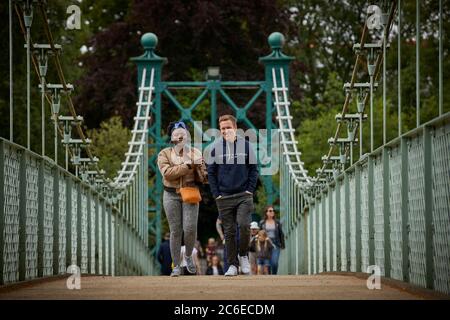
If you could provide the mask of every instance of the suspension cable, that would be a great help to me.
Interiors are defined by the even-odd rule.
[[[24,37],[25,41],[26,41],[26,33],[24,23],[22,19],[23,16],[20,8],[16,5],[15,6],[15,11],[19,20],[19,24],[21,32]],[[39,71],[37,59],[34,52],[33,51],[31,55],[31,59],[36,74],[39,79],[39,83],[40,82],[42,81],[41,76]],[[51,98],[50,94],[46,91],[45,96],[45,97],[48,103],[51,104]],[[58,132],[61,138],[63,138],[63,130],[62,128],[58,126]],[[73,155],[70,149],[71,156],[72,155],[73,157]],[[32,43],[31,38],[30,39],[30,43]]]
[[[353,69],[352,76],[350,84],[350,88],[347,92],[341,114],[344,116],[347,110],[350,100],[352,93],[352,89],[356,80],[358,65],[361,64],[361,57],[363,54],[358,52],[355,64]],[[397,1],[393,1],[390,12],[387,26],[386,30],[387,30],[383,36],[386,38],[385,41],[387,40],[391,30],[396,9]],[[376,58],[374,79],[378,79],[380,73],[381,67],[381,63],[383,59],[382,54],[379,53]],[[362,34],[360,44],[360,48],[364,48],[365,39],[367,35],[368,28],[367,27],[367,23],[365,23]],[[335,146],[331,144],[329,151],[327,155],[327,160],[323,165],[321,171],[324,172],[324,170],[328,164],[332,154]],[[341,126],[340,121],[337,126],[336,132],[334,136],[334,141],[338,138],[340,132]],[[365,106],[369,99],[369,95],[366,95],[363,101],[364,106],[363,111],[364,113]],[[356,122],[356,131],[359,127],[359,124]],[[349,151],[346,149],[345,154],[347,156]],[[356,134],[354,138],[355,140]],[[366,19],[367,22],[367,16]]]

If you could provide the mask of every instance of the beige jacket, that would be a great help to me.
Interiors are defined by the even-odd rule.
[[[169,147],[160,151],[158,155],[157,164],[163,178],[163,185],[170,188],[190,187],[195,186],[195,181],[194,170],[196,170],[197,182],[203,183],[207,183],[207,175],[206,166],[203,160],[201,152],[195,148],[191,148],[190,154],[185,157],[181,154],[177,154],[173,147]],[[194,163],[198,163],[201,162],[201,164],[194,165]]]

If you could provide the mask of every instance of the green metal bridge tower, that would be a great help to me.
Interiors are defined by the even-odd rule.
[[[148,191],[149,207],[149,233],[155,237],[155,246],[152,251],[159,247],[161,236],[161,214],[162,208],[161,199],[163,187],[161,175],[157,169],[156,160],[159,151],[168,145],[167,140],[161,133],[162,115],[168,110],[162,110],[163,99],[167,99],[181,114],[179,119],[192,124],[197,134],[203,134],[202,129],[195,125],[192,113],[203,101],[209,100],[210,106],[210,128],[217,128],[218,112],[217,98],[219,97],[232,109],[237,120],[257,132],[257,128],[247,115],[247,111],[253,106],[258,99],[265,99],[265,129],[269,130],[279,127],[273,120],[276,111],[273,102],[273,87],[272,68],[282,68],[287,80],[289,76],[289,65],[293,58],[283,54],[281,50],[285,40],[281,33],[275,32],[269,36],[268,41],[272,51],[269,55],[259,58],[265,69],[265,79],[260,81],[222,81],[216,68],[209,67],[209,75],[205,81],[162,81],[161,75],[164,64],[168,63],[168,59],[159,56],[154,52],[158,41],[156,34],[147,33],[142,36],[141,43],[144,48],[144,55],[130,59],[138,65],[138,79],[140,79],[144,68],[155,68],[154,84],[155,88],[153,104],[151,111],[153,122],[149,129],[149,155],[148,164],[149,172],[155,172],[155,185],[149,185]],[[270,175],[260,175],[261,182],[264,186],[268,204],[276,203],[279,197],[279,190]],[[230,89],[245,89],[256,90],[256,92],[246,104],[241,106],[234,101],[226,91]],[[181,89],[196,89],[200,92],[194,102],[188,106],[183,106],[172,92]],[[268,151],[271,146],[271,137],[268,137]],[[260,167],[265,165],[258,159]],[[203,146],[209,144],[204,142]]]

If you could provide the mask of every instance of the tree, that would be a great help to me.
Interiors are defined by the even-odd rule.
[[[267,198],[265,190],[263,185],[261,184],[257,187],[256,194],[255,211],[254,215],[260,217],[258,218],[262,219],[265,211],[264,210],[267,205]]]
[[[189,2],[178,0],[169,2],[160,0],[140,0],[131,2],[127,15],[123,21],[114,22],[93,36],[87,46],[93,49],[81,58],[85,73],[76,84],[81,88],[76,97],[76,102],[86,117],[88,128],[96,127],[102,120],[115,114],[123,117],[126,126],[130,126],[134,112],[133,107],[136,100],[136,69],[134,64],[129,62],[129,58],[141,54],[140,36],[146,32],[154,32],[160,41],[156,50],[158,54],[169,59],[169,64],[164,67],[163,75],[165,79],[178,80],[189,80],[192,74],[203,73],[209,65],[219,65],[223,79],[234,80],[254,80],[263,78],[263,68],[258,62],[258,58],[271,52],[267,42],[268,35],[274,31],[287,32],[289,21],[286,11],[275,2],[268,0],[253,2],[245,2],[234,0],[228,0],[219,2],[198,0]],[[264,125],[264,114],[258,112],[259,108],[252,108],[249,115],[260,124]]]
[[[323,103],[325,87],[331,74],[336,75],[341,82],[345,81],[350,75],[355,59],[352,47],[359,39],[365,17],[364,9],[367,5],[367,1],[348,1],[344,2],[337,0],[308,0],[304,1],[294,0],[284,1],[290,12],[290,18],[294,25],[289,35],[289,42],[286,51],[297,59],[304,68],[304,72],[300,72],[295,75],[300,87],[293,87],[294,91],[301,91],[301,98],[311,102],[309,104],[295,111],[296,120],[295,125],[306,119],[318,116],[316,105]]]
[[[59,56],[66,83],[72,83],[81,76],[82,70],[79,65],[80,47],[85,43],[92,33],[88,24],[84,23],[87,19],[86,11],[82,11],[82,20],[81,29],[72,30],[66,29],[66,20],[69,16],[66,12],[67,7],[74,2],[70,0],[48,2],[45,9],[48,19],[49,29],[55,43],[63,46]],[[25,39],[20,27],[19,18],[13,7],[12,17],[13,55],[13,83],[14,95],[13,99],[14,141],[21,145],[26,145],[27,126],[26,121],[26,50],[24,46]],[[1,1],[0,6],[0,19],[2,26],[0,33],[3,44],[0,48],[0,55],[5,58],[0,60],[0,123],[0,137],[9,137],[9,121],[10,117],[9,106],[9,88],[10,84],[9,73],[9,50],[8,1]],[[41,94],[38,86],[40,82],[31,63],[31,97],[30,101],[31,111],[30,129],[31,133],[31,150],[41,153]],[[31,29],[31,43],[47,44],[49,42],[44,28],[44,20],[39,8],[40,4],[34,3],[34,11]],[[50,118],[50,105],[46,100],[45,109],[46,155],[52,158],[54,154],[53,145],[53,122]],[[46,77],[47,83],[61,83],[55,66],[54,56],[49,56],[48,71]],[[61,101],[60,115],[69,115],[67,99],[63,97]],[[59,157],[61,166],[64,160],[63,156]],[[59,144],[60,152],[64,152],[61,144]],[[21,5],[16,2],[20,13]],[[76,104],[75,111],[80,112]],[[78,89],[75,85],[75,96]]]
[[[92,140],[92,150],[94,154],[99,155],[99,167],[106,171],[106,177],[113,178],[117,176],[117,171],[121,169],[121,164],[124,158],[124,153],[127,152],[128,142],[131,138],[131,131],[127,128],[123,126],[121,117],[114,116],[100,124],[100,128],[89,130],[88,133]]]
[[[334,137],[337,126],[335,115],[341,112],[341,108],[334,108],[322,113],[315,119],[308,119],[302,122],[302,124],[298,129],[298,135],[297,139],[299,142],[298,146],[302,154],[302,159],[305,163],[305,167],[309,172],[309,176],[316,176],[316,169],[322,168],[322,156],[327,155],[330,147],[327,141],[330,137]],[[374,101],[374,150],[383,144],[382,97],[378,96]],[[398,136],[398,119],[395,108],[391,100],[387,100],[387,113],[386,128],[388,141]],[[363,154],[370,152],[370,126],[368,121],[363,121]],[[359,160],[359,143],[353,147],[353,162]],[[347,128],[344,123],[341,128],[339,137],[347,138]],[[356,112],[356,106],[353,102],[349,107],[350,112]],[[364,112],[368,115],[370,106],[367,104]],[[406,123],[402,124],[402,132],[406,132]],[[338,148],[335,147],[333,155],[339,155]],[[407,114],[403,113],[403,118],[408,118]],[[356,137],[359,139],[359,132]]]

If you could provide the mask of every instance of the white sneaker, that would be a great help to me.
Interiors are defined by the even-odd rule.
[[[250,274],[251,268],[249,261],[249,260],[248,256],[239,256],[239,260],[242,273],[247,275]]]
[[[194,262],[193,259],[192,255],[190,256],[186,256],[185,254],[186,266],[186,267],[189,273],[194,274],[198,273]]]
[[[238,274],[238,272],[237,268],[233,265],[231,265],[228,269],[226,273],[225,272],[225,276],[237,276]]]
[[[181,270],[180,266],[175,266],[172,271],[170,276],[173,277],[177,277],[181,275]]]

